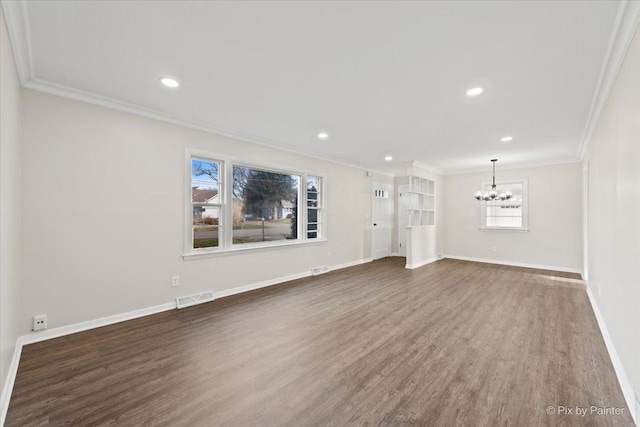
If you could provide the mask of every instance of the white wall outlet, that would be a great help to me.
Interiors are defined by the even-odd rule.
[[[42,315],[38,315],[34,316],[33,321],[33,331],[38,331],[43,330],[47,328],[47,316],[48,315],[44,314]]]
[[[493,246],[492,248],[492,252],[495,253],[497,252],[497,247]]]
[[[329,250],[327,253],[327,258],[331,258],[332,256],[332,254]]]
[[[179,276],[173,276],[172,279],[171,285],[172,287],[176,287],[179,286]]]

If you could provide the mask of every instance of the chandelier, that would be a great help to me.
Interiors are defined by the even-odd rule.
[[[493,165],[493,178],[491,191],[485,191],[484,193],[481,191],[477,191],[475,194],[475,198],[480,201],[487,201],[494,200],[498,199],[503,201],[511,199],[513,196],[510,190],[503,191],[499,195],[496,190],[495,175],[495,165],[498,159],[492,159],[491,161]]]

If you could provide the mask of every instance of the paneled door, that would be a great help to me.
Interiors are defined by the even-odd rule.
[[[390,185],[373,182],[372,191],[372,258],[375,259],[391,256],[391,244],[393,217],[393,201],[390,197]]]

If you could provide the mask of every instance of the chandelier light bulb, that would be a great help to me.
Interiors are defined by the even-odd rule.
[[[499,159],[491,159],[492,167],[493,169],[491,190],[483,193],[481,191],[477,191],[474,196],[477,200],[482,201],[482,200],[487,201],[499,199],[500,200],[507,200],[511,199],[512,195],[511,191],[508,189],[499,193],[497,192],[497,188],[495,176],[495,169],[496,163]]]

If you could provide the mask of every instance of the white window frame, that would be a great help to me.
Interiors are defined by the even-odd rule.
[[[523,232],[529,232],[528,223],[528,210],[529,205],[528,194],[528,178],[521,178],[519,179],[515,179],[500,181],[496,181],[496,185],[505,185],[522,184],[522,227],[511,227],[489,226],[486,225],[487,216],[486,213],[486,204],[489,202],[480,201],[480,231],[500,231]],[[481,186],[482,192],[484,193],[487,186],[491,187],[492,181],[482,181]]]
[[[186,148],[185,153],[185,191],[184,202],[185,210],[183,259],[196,259],[205,257],[244,253],[248,251],[265,250],[304,245],[309,245],[327,242],[326,215],[327,210],[326,197],[327,179],[325,174],[312,171],[291,169],[272,164],[247,161],[239,158],[191,148]],[[238,244],[233,244],[233,200],[232,191],[234,166],[256,169],[277,173],[296,175],[300,177],[298,192],[298,239]],[[218,247],[193,249],[193,207],[191,189],[191,162],[193,158],[206,161],[219,162],[220,175],[219,180],[222,184],[219,189],[220,199],[220,211],[219,238]],[[321,178],[321,188],[319,194],[322,204],[320,211],[322,226],[319,231],[317,238],[307,238],[307,225],[308,219],[306,181],[308,176]]]

